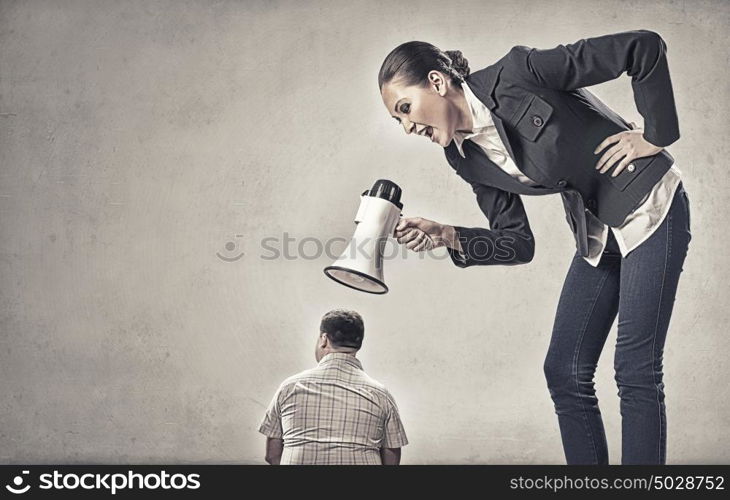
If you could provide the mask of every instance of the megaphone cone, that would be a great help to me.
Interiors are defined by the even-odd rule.
[[[401,188],[391,181],[382,179],[376,181],[372,188],[362,194],[359,208],[355,218],[356,228],[354,235],[346,249],[334,263],[324,269],[326,275],[337,282],[354,289],[365,292],[377,294],[384,294],[388,292],[388,288],[384,281],[383,272],[383,250],[389,236],[391,236],[399,219],[402,208],[400,201]]]

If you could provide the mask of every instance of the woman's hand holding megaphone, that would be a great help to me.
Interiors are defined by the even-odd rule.
[[[453,226],[441,224],[430,220],[419,217],[414,217],[410,218],[402,218],[397,225],[394,232],[394,236],[400,244],[405,244],[407,248],[417,252],[445,246],[461,251],[461,246],[456,236],[456,232]]]

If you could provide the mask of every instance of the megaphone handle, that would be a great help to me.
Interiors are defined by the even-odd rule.
[[[394,218],[391,213],[391,219],[390,217],[389,221],[392,226],[392,227],[389,233],[385,233],[390,237],[395,237],[395,229],[397,226],[399,222],[402,217],[402,213],[398,213]]]

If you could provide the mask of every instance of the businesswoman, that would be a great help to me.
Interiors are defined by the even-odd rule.
[[[607,464],[608,456],[606,438],[592,379],[608,333],[618,313],[618,334],[614,364],[622,409],[622,464],[664,464],[666,455],[666,426],[662,356],[678,283],[691,238],[689,200],[672,157],[664,148],[680,138],[664,40],[655,32],[638,30],[591,38],[545,50],[517,45],[495,63],[472,74],[460,51],[443,51],[425,42],[409,42],[396,47],[384,60],[378,78],[383,101],[390,115],[411,135],[421,136],[443,147],[448,164],[471,186],[490,228],[453,226],[419,218],[402,219],[395,231],[399,241],[416,252],[445,245],[455,266],[524,264],[533,260],[535,243],[520,195],[559,194],[577,246],[560,296],[544,370],[559,424],[567,464]],[[624,71],[630,76],[635,103],[645,122],[643,130],[625,121],[585,88],[620,76]]]

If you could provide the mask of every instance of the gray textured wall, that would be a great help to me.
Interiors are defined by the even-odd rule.
[[[446,49],[461,48],[476,69],[491,63],[516,43],[545,48],[591,36],[641,27],[656,30],[666,39],[683,138],[669,148],[683,174],[692,205],[693,236],[665,349],[669,463],[729,462],[728,334],[730,265],[727,261],[728,157],[728,36],[730,4],[723,1],[552,1],[360,2],[0,1],[0,8],[0,462],[262,462],[263,438],[255,432],[266,405],[282,378],[313,365],[313,345],[321,313],[340,306],[358,309],[366,319],[366,344],[361,356],[368,373],[388,385],[399,403],[411,443],[404,451],[404,463],[564,463],[559,430],[541,369],[560,288],[575,247],[557,196],[524,198],[538,244],[535,260],[528,266],[458,269],[443,259],[400,258],[385,264],[390,294],[370,297],[333,284],[321,273],[329,258],[262,260],[261,238],[276,236],[330,238],[350,235],[359,192],[380,176],[393,179],[404,187],[405,214],[468,225],[485,224],[468,185],[452,173],[438,147],[405,136],[381,106],[375,74],[385,54],[403,40],[426,39]],[[613,463],[620,461],[620,420],[612,367],[615,325],[598,369],[597,382]],[[637,121],[628,76],[593,89],[625,117]]]

